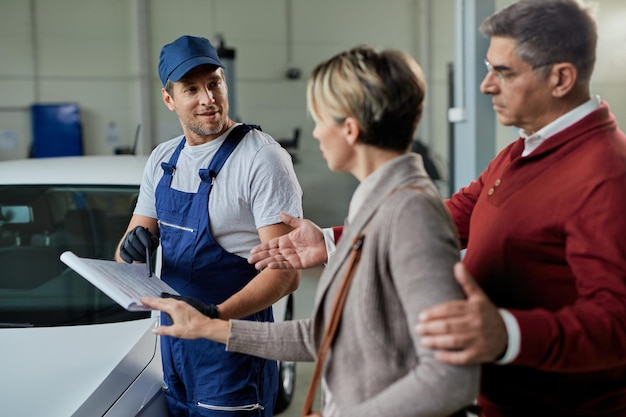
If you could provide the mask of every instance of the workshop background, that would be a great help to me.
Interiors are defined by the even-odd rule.
[[[483,53],[470,53],[485,46],[468,38],[469,48],[459,53],[459,44],[464,38],[479,37],[477,25],[483,15],[514,2],[509,0],[0,0],[0,161],[34,157],[33,143],[38,139],[37,152],[48,152],[56,137],[40,131],[40,120],[60,109],[61,116],[72,120],[73,131],[61,133],[62,138],[78,133],[81,147],[63,150],[88,155],[108,155],[134,151],[147,155],[156,145],[182,133],[178,119],[162,104],[157,67],[160,48],[183,34],[204,36],[227,51],[234,50],[234,58],[226,60],[232,118],[261,125],[264,131],[279,139],[293,139],[295,129],[301,129],[297,148],[289,150],[294,154],[295,169],[304,192],[304,215],[322,226],[341,224],[347,212],[349,200],[357,183],[349,174],[330,173],[311,134],[314,124],[306,112],[305,86],[308,75],[316,64],[347,48],[366,43],[377,47],[400,49],[415,57],[425,71],[428,89],[425,111],[416,139],[421,139],[441,177],[436,183],[444,196],[473,179],[496,152],[517,138],[517,130],[497,125],[488,97],[472,97],[484,72]],[[599,39],[596,69],[592,81],[593,92],[608,101],[622,128],[626,130],[626,3],[622,0],[597,0]],[[323,268],[305,269],[294,303],[294,320],[310,316],[317,282]],[[313,363],[298,363],[294,401],[282,417],[299,416],[313,369]],[[473,124],[462,121],[480,106],[481,114],[472,114]],[[452,72],[453,63],[465,70]],[[460,106],[456,97],[467,99]],[[469,152],[461,146],[470,142]],[[471,130],[469,139],[463,135]]]
[[[84,154],[95,155],[125,152],[134,147],[138,153],[147,154],[155,145],[182,133],[178,119],[162,104],[157,69],[159,49],[182,34],[205,36],[215,44],[235,51],[230,84],[232,116],[238,120],[256,123],[277,139],[292,138],[295,129],[301,129],[299,145],[294,151],[296,172],[304,190],[304,214],[324,226],[342,222],[356,181],[349,175],[329,172],[311,135],[313,124],[306,112],[305,89],[307,76],[316,64],[342,50],[364,43],[379,47],[401,49],[415,57],[424,69],[429,87],[426,111],[417,136],[430,150],[430,155],[442,176],[439,184],[443,195],[448,194],[449,149],[450,65],[454,59],[455,35],[454,10],[466,0],[177,0],[0,0],[0,160],[29,158],[33,141],[33,105],[73,103],[78,106]],[[598,60],[592,85],[595,93],[608,100],[622,127],[626,127],[626,42],[626,6],[622,0],[599,0],[599,38]],[[496,149],[484,149],[485,155],[492,155],[516,137],[515,130],[495,125]],[[494,8],[499,9],[513,1],[497,0]]]

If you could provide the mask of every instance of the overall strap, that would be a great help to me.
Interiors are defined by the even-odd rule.
[[[161,162],[161,166],[164,171],[164,177],[168,186],[171,185],[172,177],[174,174],[176,168],[176,164],[180,154],[186,142],[185,136],[183,137],[174,152],[170,158],[168,162]]]
[[[242,124],[235,127],[229,134],[211,161],[208,168],[199,170],[199,175],[203,182],[207,182],[211,183],[217,176],[226,161],[243,138],[250,130],[254,129],[261,130],[260,126],[249,124]]]

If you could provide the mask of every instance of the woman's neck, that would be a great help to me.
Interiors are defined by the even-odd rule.
[[[360,145],[357,149],[357,154],[356,161],[352,170],[350,171],[355,178],[361,182],[368,176],[375,171],[381,166],[393,159],[394,159],[408,152],[392,150],[378,148],[370,145]]]

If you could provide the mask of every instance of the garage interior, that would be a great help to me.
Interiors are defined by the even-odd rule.
[[[160,47],[185,33],[208,38],[228,55],[227,79],[230,89],[231,115],[235,120],[256,123],[276,139],[291,144],[290,151],[303,192],[304,215],[323,227],[343,223],[350,197],[357,183],[349,174],[330,173],[311,134],[314,124],[306,112],[305,88],[307,76],[318,62],[354,45],[363,44],[403,50],[414,56],[424,69],[428,87],[426,109],[415,139],[424,144],[441,177],[436,183],[444,197],[475,178],[498,151],[517,138],[517,131],[497,124],[488,98],[481,96],[476,88],[484,75],[483,57],[487,44],[476,29],[483,17],[513,2],[509,0],[267,0],[261,1],[219,0],[1,0],[0,51],[0,161],[42,156],[55,150],[54,142],[37,132],[41,126],[39,111],[61,108],[76,115],[76,146],[61,150],[69,154],[102,155],[133,152],[147,155],[158,144],[181,134],[179,119],[162,104],[157,68]],[[592,81],[592,92],[609,102],[619,124],[626,127],[626,72],[618,70],[626,66],[626,4],[621,0],[599,0],[598,19],[599,36],[596,67]],[[321,269],[306,270],[296,298],[295,318],[307,317],[312,307],[315,283]],[[295,400],[283,416],[299,415],[313,364],[298,364]],[[46,144],[46,151],[38,155],[37,140]],[[462,93],[453,88],[463,86]]]

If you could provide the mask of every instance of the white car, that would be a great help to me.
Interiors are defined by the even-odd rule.
[[[62,263],[58,256],[68,249],[80,256],[99,259],[113,259],[115,248],[126,228],[134,207],[146,156],[116,155],[28,159],[0,162],[0,367],[2,374],[0,385],[0,416],[93,417],[168,416],[162,390],[162,373],[158,338],[150,330],[159,322],[157,313],[126,311]],[[294,362],[281,362],[276,414],[287,408],[293,396],[295,369]],[[293,311],[293,296],[287,296],[273,306],[276,321],[291,319]]]

